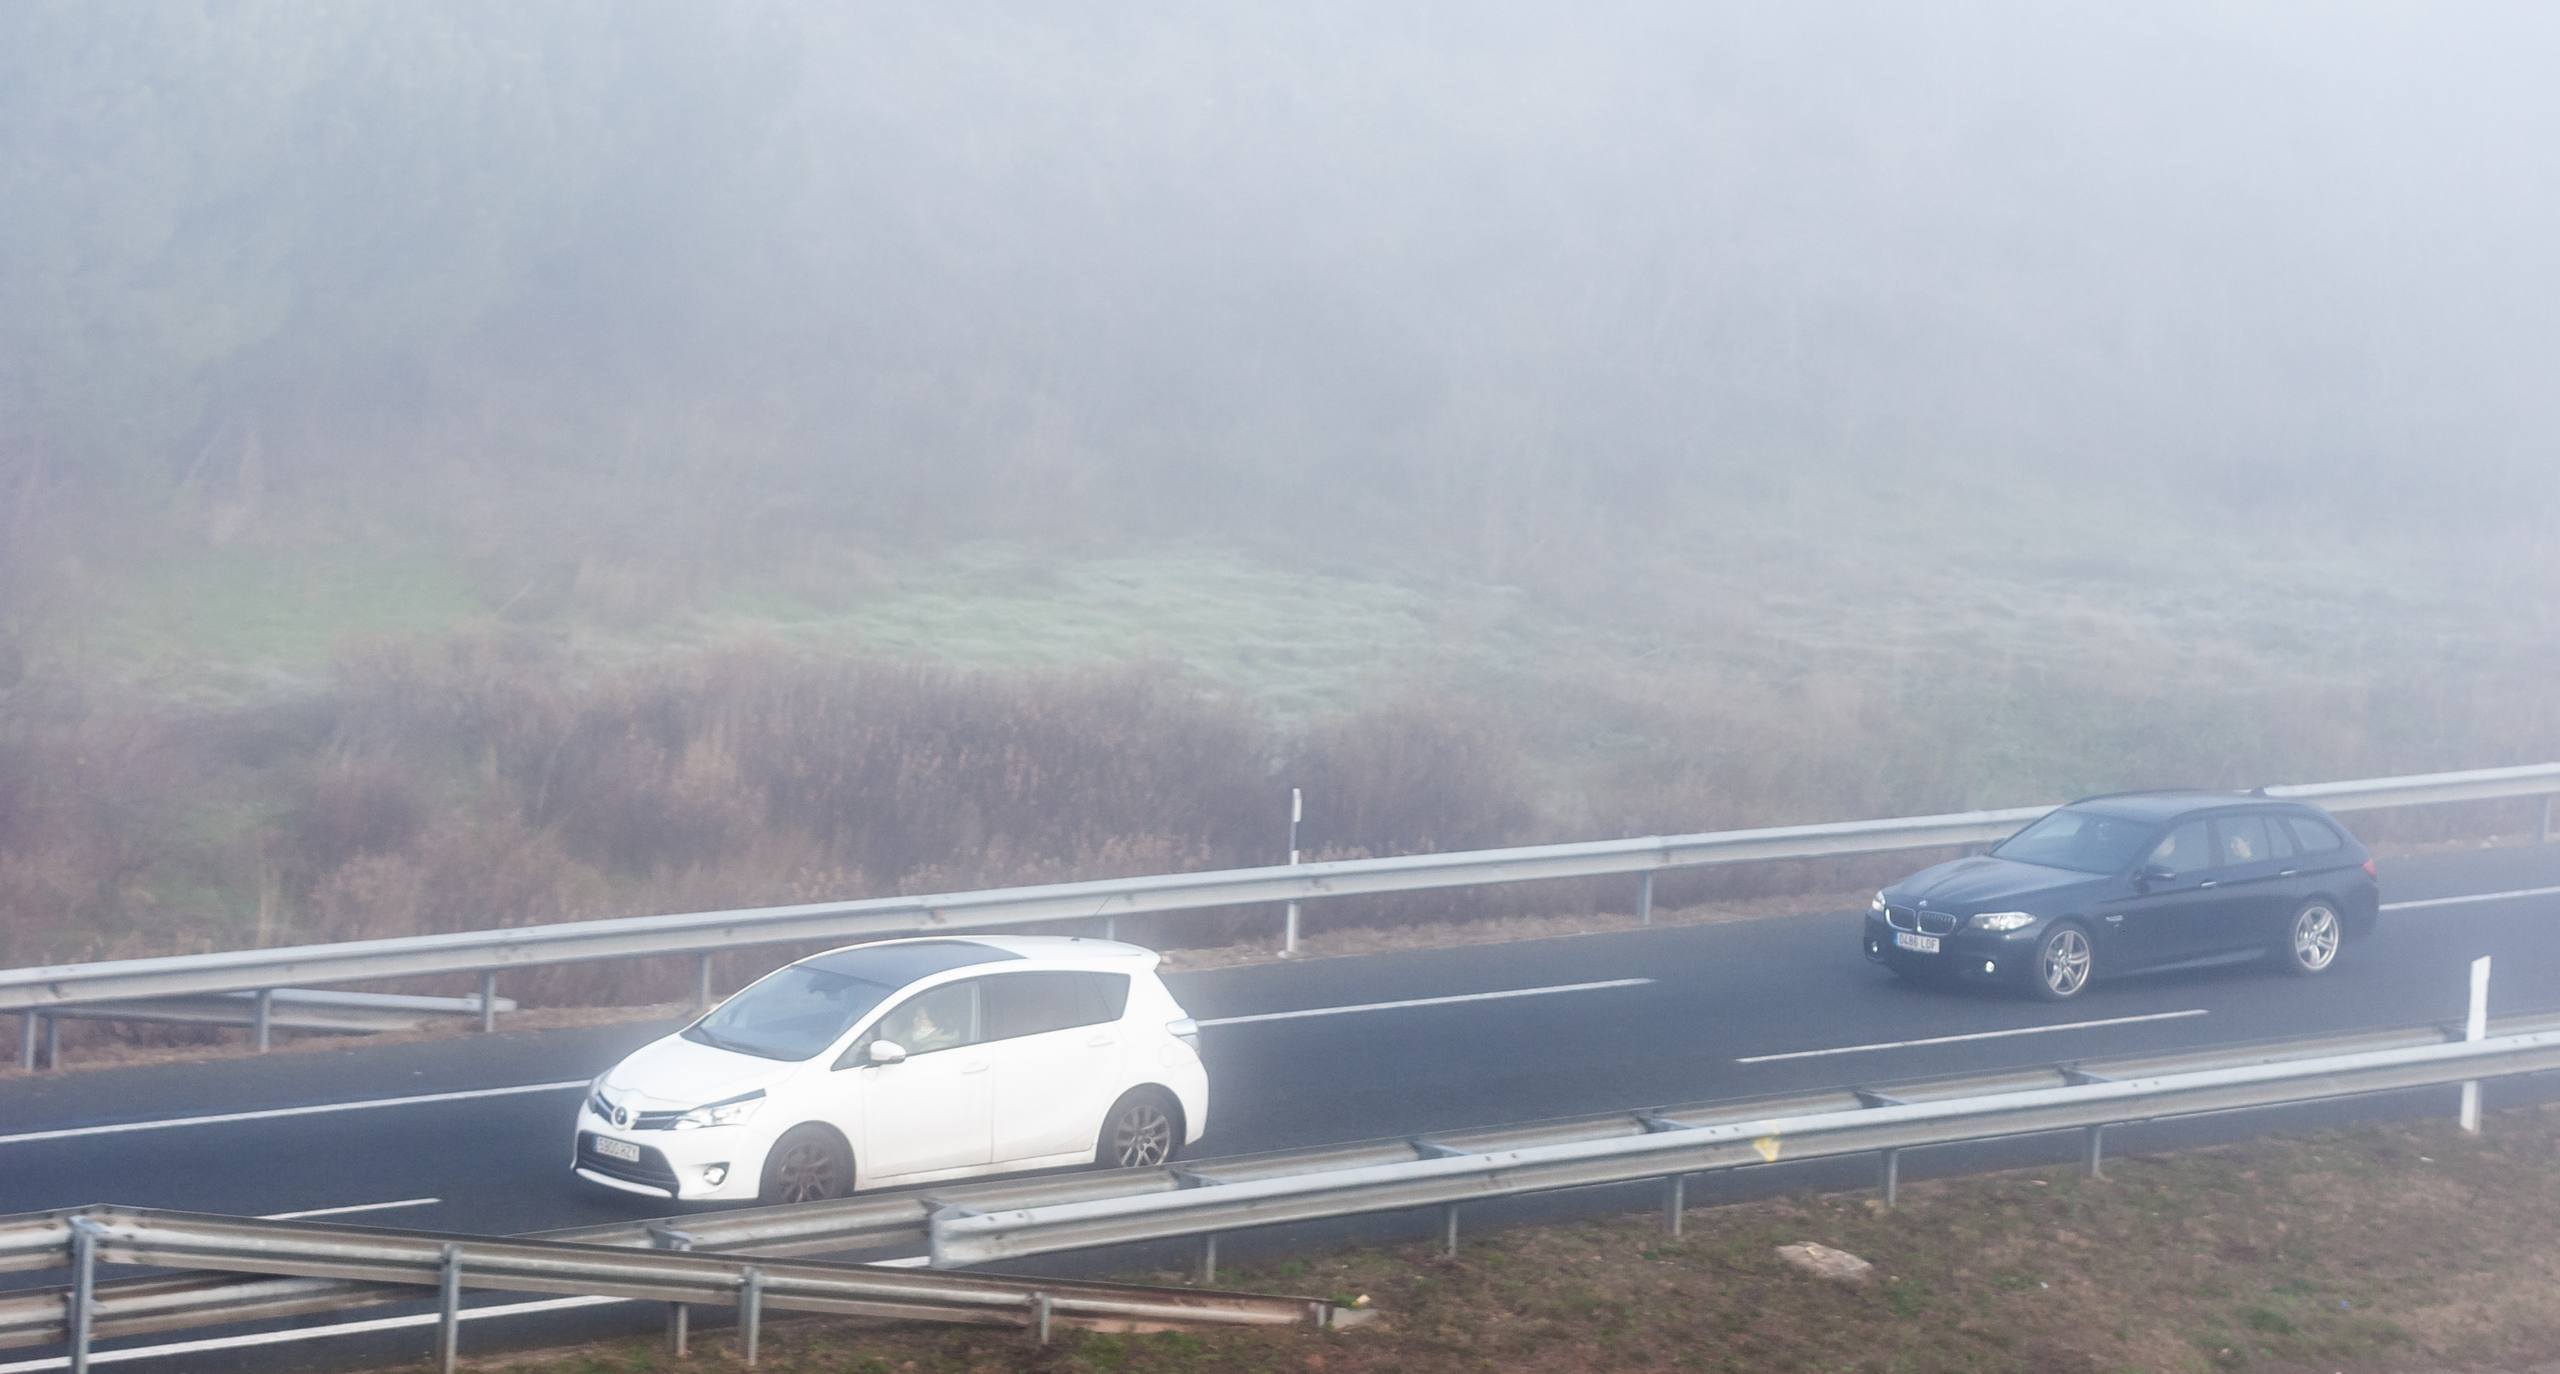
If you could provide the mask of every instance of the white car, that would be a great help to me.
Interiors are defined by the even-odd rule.
[[[846,947],[792,963],[741,990],[684,1030],[648,1044],[593,1081],[577,1120],[573,1160],[576,1175],[604,1187],[660,1198],[801,1203],[866,1189],[1064,1165],[1159,1165],[1199,1138],[1207,1122],[1207,1076],[1197,1049],[1198,1029],[1154,972],[1160,956],[1136,946],[1076,937],[970,937],[894,940]]]

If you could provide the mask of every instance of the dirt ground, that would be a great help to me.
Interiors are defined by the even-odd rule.
[[[809,1319],[769,1327],[760,1369],[789,1374],[1181,1374],[1261,1370],[1273,1374],[1455,1374],[1459,1371],[1831,1371],[1996,1374],[2167,1374],[2236,1370],[2285,1374],[2536,1374],[2560,1363],[2560,1110],[2494,1114],[2476,1139],[2443,1124],[2359,1128],[2171,1156],[2115,1159],[2101,1182],[2062,1168],[1907,1186],[1892,1213],[1868,1195],[1805,1197],[1691,1212],[1677,1240],[1652,1215],[1473,1235],[1453,1262],[1429,1246],[1351,1250],[1222,1272],[1222,1287],[1368,1301],[1376,1320],[1341,1334],[1067,1334],[1044,1351],[1019,1332],[928,1330]],[[704,1337],[681,1366],[650,1340],[477,1363],[505,1374],[603,1374],[740,1368],[726,1332]],[[1774,1249],[1801,1240],[1833,1245],[1873,1262],[1870,1282],[1848,1287],[1787,1268]]]

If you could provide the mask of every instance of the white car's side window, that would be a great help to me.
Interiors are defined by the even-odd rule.
[[[905,1000],[883,1017],[868,1039],[886,1040],[901,1047],[910,1057],[975,1044],[984,1039],[981,1009],[983,979],[969,979],[929,989]]]

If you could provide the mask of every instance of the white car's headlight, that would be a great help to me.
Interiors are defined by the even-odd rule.
[[[2023,912],[1998,912],[1978,914],[1971,918],[1971,926],[1976,929],[1997,932],[2015,931],[2031,924],[2038,918],[2034,914]]]
[[[1887,904],[1884,894],[1880,889],[1871,900],[1870,907],[1871,914],[1881,914],[1885,911]]]
[[[763,1103],[765,1094],[761,1089],[747,1094],[695,1108],[679,1116],[674,1123],[674,1129],[680,1130],[741,1124],[753,1116]]]

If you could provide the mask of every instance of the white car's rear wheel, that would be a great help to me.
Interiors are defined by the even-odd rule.
[[[1182,1133],[1179,1106],[1161,1089],[1145,1088],[1124,1095],[1106,1116],[1097,1145],[1096,1162],[1106,1168],[1151,1167],[1169,1162],[1180,1149]]]

